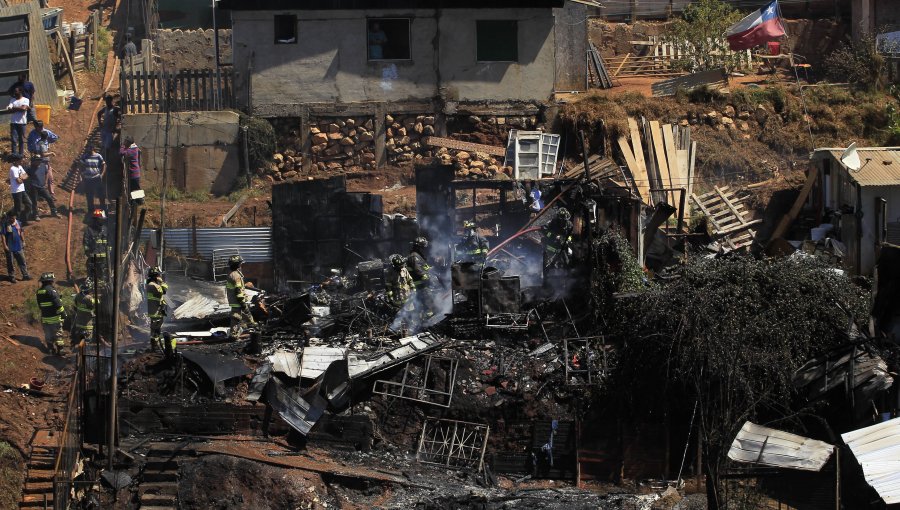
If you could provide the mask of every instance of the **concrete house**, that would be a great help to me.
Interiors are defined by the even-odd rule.
[[[881,247],[883,243],[900,244],[900,147],[859,148],[860,170],[851,170],[840,161],[844,149],[836,148],[816,149],[811,161],[818,169],[818,191],[811,197],[825,221],[834,225],[832,234],[846,245],[845,265],[847,269],[855,274],[871,276]]]
[[[536,104],[548,101],[556,90],[581,90],[585,87],[586,5],[562,0],[440,0],[422,1],[400,0],[322,0],[318,2],[290,2],[286,0],[221,0],[218,8],[231,11],[235,70],[241,76],[235,86],[240,104],[253,114],[268,117],[300,117],[312,107],[321,114],[343,112],[348,105],[383,104],[396,113],[409,109],[453,114],[460,104],[483,102]]]

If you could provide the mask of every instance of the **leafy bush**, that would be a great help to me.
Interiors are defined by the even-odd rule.
[[[867,32],[857,40],[849,43],[844,42],[823,61],[823,71],[829,79],[836,82],[847,82],[857,84],[872,89],[880,90],[884,82],[885,61],[883,56],[876,51],[875,35]]]
[[[264,119],[241,114],[240,119],[241,128],[246,127],[247,144],[249,164],[251,169],[255,169],[261,167],[270,160],[276,149],[275,144],[275,133],[273,127],[268,121]]]
[[[727,446],[745,420],[772,420],[794,415],[801,404],[793,398],[792,378],[795,370],[812,357],[848,343],[847,330],[850,316],[861,323],[868,318],[868,292],[854,285],[848,277],[815,258],[791,258],[759,260],[748,257],[692,260],[666,283],[649,288],[637,298],[619,300],[615,315],[607,321],[621,338],[627,339],[618,353],[612,389],[636,413],[676,412],[686,402],[698,401],[697,415],[709,479],[716,488]]]

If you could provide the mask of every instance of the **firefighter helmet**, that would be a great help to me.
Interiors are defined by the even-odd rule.
[[[470,220],[465,220],[463,224],[464,228],[469,229],[474,229],[476,226],[475,222]]]
[[[92,278],[90,277],[86,277],[88,278],[85,278],[80,289],[82,293],[88,293],[92,291],[94,286],[94,282]]]
[[[53,282],[56,278],[55,279],[55,274],[52,272],[44,272],[46,273],[42,273],[39,279],[40,282]]]
[[[157,266],[153,266],[155,267],[151,267],[148,271],[148,277],[151,278],[155,278],[162,275],[162,269]]]
[[[570,220],[571,218],[571,213],[566,208],[562,207],[560,207],[557,212],[557,217],[558,217],[564,220]]]
[[[419,248],[423,249],[428,248],[429,244],[429,243],[428,239],[422,236],[419,236],[414,239],[413,243],[413,247],[415,248]]]
[[[238,266],[244,263],[244,259],[239,255],[232,255],[229,259],[229,265],[232,266]]]
[[[98,209],[93,210],[92,216],[93,218],[98,219],[106,219],[106,212],[102,209]]]
[[[405,264],[405,260],[403,256],[398,254],[394,254],[389,257],[390,262],[395,269],[401,269]]]

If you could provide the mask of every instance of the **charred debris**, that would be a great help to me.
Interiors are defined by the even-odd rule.
[[[279,184],[272,189],[274,291],[250,290],[257,325],[234,340],[227,333],[229,314],[218,287],[170,277],[174,289],[191,287],[163,328],[179,346],[175,358],[132,349],[120,373],[119,430],[123,446],[123,469],[139,469],[133,453],[176,438],[191,455],[221,453],[259,462],[320,472],[351,492],[374,483],[398,487],[390,507],[495,507],[527,501],[540,508],[676,506],[687,490],[712,503],[752,488],[780,501],[784,494],[765,481],[793,466],[759,469],[766,463],[731,459],[729,445],[751,420],[838,443],[837,437],[897,408],[891,375],[898,361],[893,344],[867,326],[866,290],[815,256],[771,259],[751,254],[757,222],[741,203],[739,191],[717,188],[704,195],[689,194],[693,178],[688,169],[696,147],[676,129],[663,138],[677,151],[668,162],[685,171],[682,186],[653,184],[666,160],[664,143],[649,169],[635,158],[659,126],[646,124],[647,138],[619,139],[620,150],[630,149],[623,167],[600,155],[546,179],[456,180],[452,165],[416,168],[416,218],[384,215],[379,195],[347,192],[343,177]],[[834,495],[834,459],[810,484],[818,491]],[[320,464],[285,464],[284,459],[314,451],[328,459]],[[711,224],[688,229],[689,198]],[[233,437],[255,442],[256,447],[234,448]]]

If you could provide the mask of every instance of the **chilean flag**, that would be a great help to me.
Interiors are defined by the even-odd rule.
[[[752,13],[727,29],[726,34],[730,49],[734,51],[748,49],[785,35],[785,31],[778,14],[779,10],[776,0],[766,6]]]

